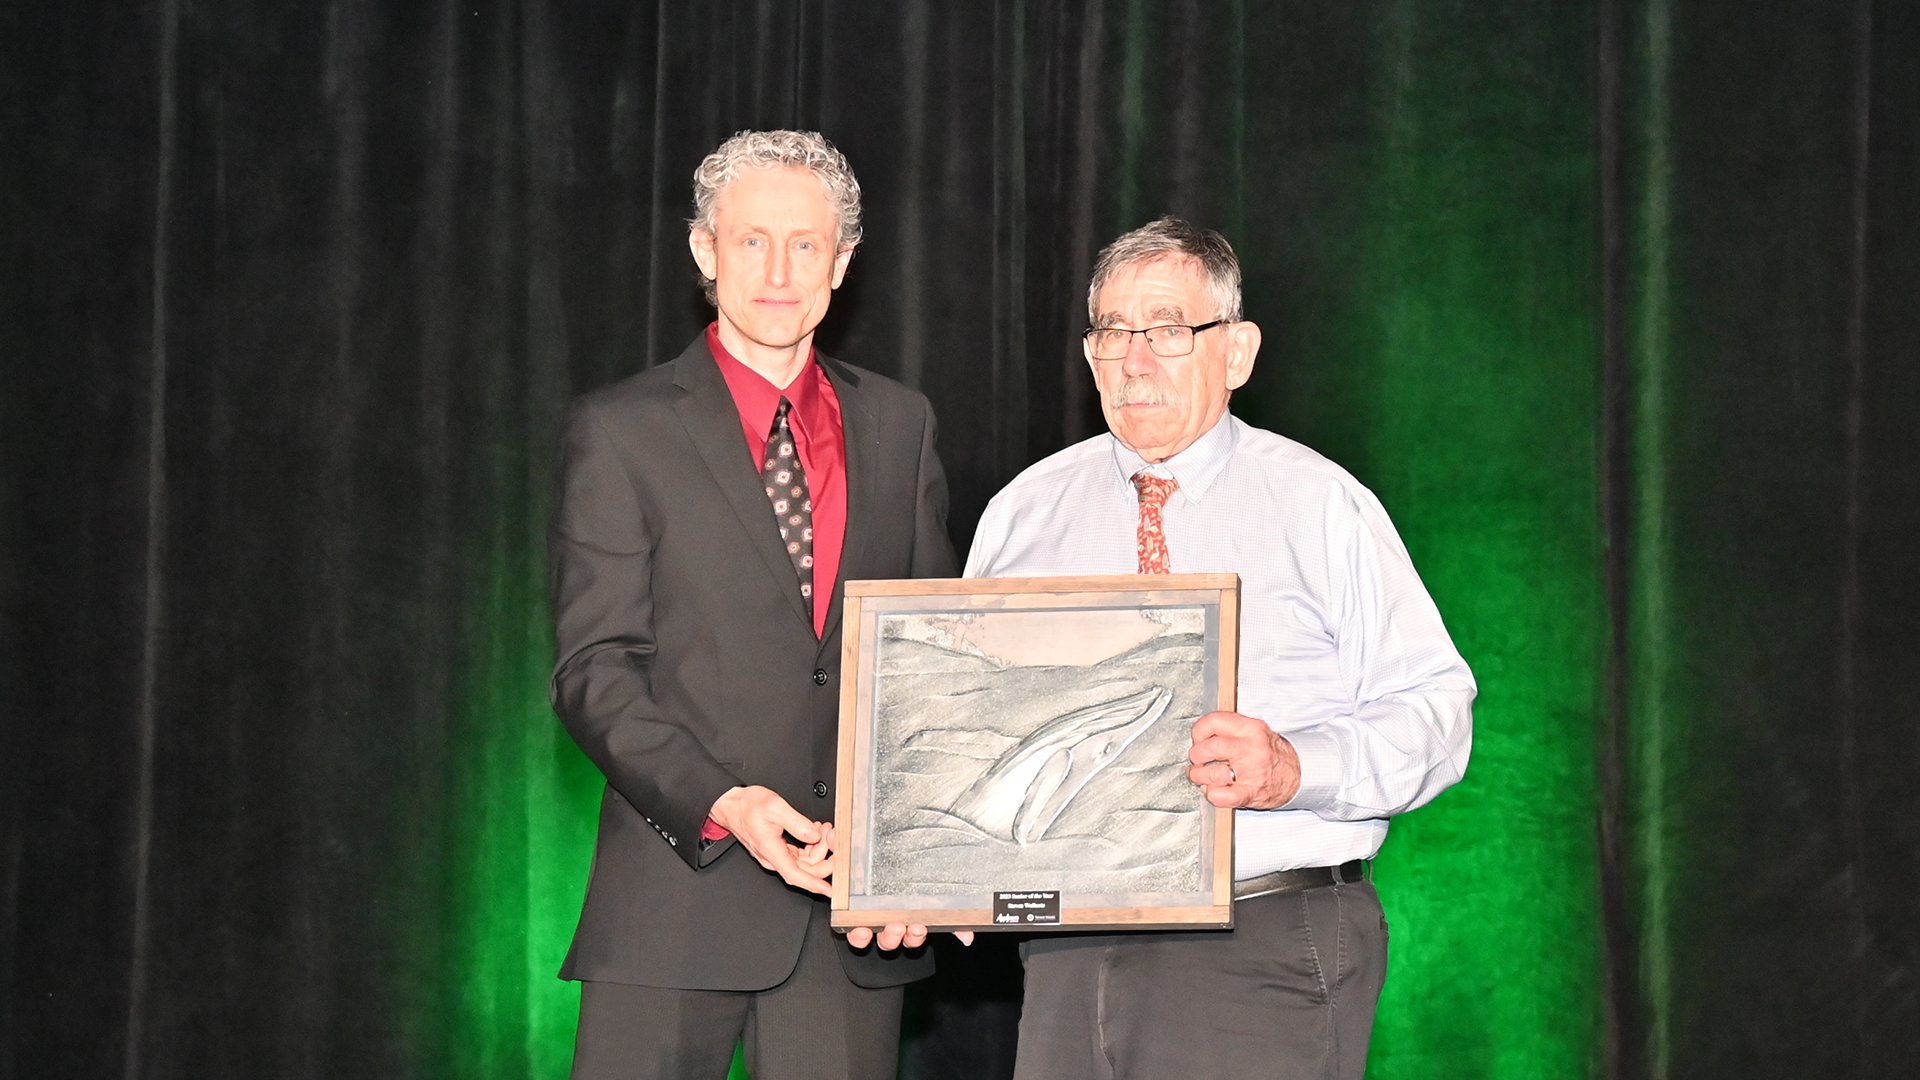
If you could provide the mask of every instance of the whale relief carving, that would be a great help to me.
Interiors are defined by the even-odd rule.
[[[1045,723],[1005,753],[953,803],[952,812],[988,834],[1025,845],[1042,837],[1075,796],[1164,714],[1173,697],[1167,689],[1154,687],[1073,711]]]

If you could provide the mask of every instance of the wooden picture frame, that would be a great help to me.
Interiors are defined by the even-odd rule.
[[[848,581],[845,590],[832,921],[836,927],[918,924],[942,931],[1231,927],[1232,810],[1212,807],[1186,776],[1191,723],[1206,712],[1235,706],[1239,585],[1232,573],[1095,577]]]

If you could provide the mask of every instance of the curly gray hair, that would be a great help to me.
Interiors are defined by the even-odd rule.
[[[1118,237],[1098,253],[1088,291],[1089,322],[1098,322],[1097,295],[1110,278],[1123,267],[1151,262],[1168,256],[1193,258],[1199,265],[1209,297],[1214,303],[1217,318],[1234,323],[1243,319],[1240,265],[1228,241],[1217,231],[1200,228],[1182,219],[1167,215]]]
[[[714,232],[716,204],[721,191],[745,170],[781,167],[801,167],[819,177],[838,222],[837,250],[853,249],[862,240],[861,189],[844,155],[818,132],[785,130],[737,132],[701,161],[693,176],[695,215],[689,222],[690,229]],[[709,303],[715,301],[714,282],[707,278],[703,282]]]

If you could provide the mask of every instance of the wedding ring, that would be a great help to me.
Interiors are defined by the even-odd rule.
[[[1229,784],[1237,783],[1237,773],[1231,763],[1225,763],[1228,765],[1229,773]]]

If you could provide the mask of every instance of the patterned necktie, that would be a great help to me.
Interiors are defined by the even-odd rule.
[[[1167,499],[1179,487],[1176,479],[1157,477],[1141,471],[1132,478],[1138,493],[1140,508],[1137,536],[1138,569],[1140,574],[1166,574],[1170,572],[1169,556],[1163,528],[1162,509]]]
[[[798,576],[802,595],[811,617],[813,582],[813,535],[812,506],[808,485],[787,420],[792,404],[783,396],[779,402],[764,453],[762,478],[778,524],[781,537]]]

